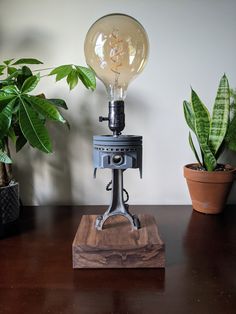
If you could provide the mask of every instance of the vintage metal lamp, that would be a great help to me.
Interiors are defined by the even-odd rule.
[[[83,215],[72,245],[73,261],[73,268],[127,268],[148,267],[163,268],[165,264],[164,245],[159,236],[157,227],[154,217],[145,213],[138,216],[129,212],[127,201],[127,196],[125,201],[123,194],[129,195],[123,187],[123,173],[126,169],[133,168],[139,169],[142,178],[142,136],[130,135],[122,135],[125,125],[124,101],[129,83],[143,70],[147,60],[149,47],[147,33],[140,23],[135,19],[127,15],[121,14],[110,14],[99,19],[90,27],[85,40],[85,55],[87,64],[95,71],[96,75],[104,84],[108,93],[109,108],[107,117],[99,117],[99,122],[108,121],[108,126],[113,134],[107,135],[98,135],[93,137],[94,178],[98,169],[108,168],[112,170],[112,197],[111,204],[103,215]],[[126,218],[122,220],[122,216]]]
[[[95,71],[96,75],[104,84],[107,91],[109,102],[109,112],[107,117],[99,117],[99,122],[108,121],[108,126],[114,135],[106,135],[94,136],[93,141],[94,167],[94,178],[98,168],[108,168],[112,169],[112,199],[111,204],[106,212],[101,216],[97,217],[96,224],[96,229],[101,230],[106,220],[110,217],[116,215],[121,215],[127,218],[130,222],[134,230],[140,228],[140,222],[137,216],[130,213],[123,197],[123,172],[129,168],[139,168],[140,172],[140,176],[142,176],[142,136],[122,135],[122,132],[125,127],[124,101],[129,83],[143,70],[147,60],[149,47],[147,33],[140,23],[135,19],[127,15],[121,14],[111,14],[103,17],[98,20],[92,25],[87,34],[85,41],[85,55],[87,64]]]

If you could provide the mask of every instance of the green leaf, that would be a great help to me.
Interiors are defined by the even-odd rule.
[[[67,110],[68,108],[65,101],[62,99],[47,99],[48,101],[57,106]]]
[[[202,151],[203,153],[204,165],[207,169],[207,171],[213,171],[215,168],[217,164],[216,158],[215,157],[211,151],[209,147],[206,143],[202,143],[201,146]]]
[[[32,109],[34,109],[43,116],[51,120],[58,121],[64,123],[66,122],[64,118],[61,115],[57,108],[49,101],[47,99],[41,98],[34,96],[25,96],[24,99],[29,103],[32,105]]]
[[[9,128],[11,124],[12,114],[12,109],[14,102],[14,100],[13,100],[1,111],[0,116],[0,139],[2,139],[8,132]]]
[[[12,95],[16,95],[17,93],[17,89],[15,85],[10,85],[8,86],[4,86],[1,90],[6,94]]]
[[[12,61],[15,59],[13,58],[14,59],[9,59],[2,62],[8,66],[11,62],[12,64]]]
[[[12,163],[12,161],[6,153],[1,150],[0,151],[0,162],[8,164]]]
[[[211,122],[209,138],[209,146],[214,155],[216,154],[222,143],[225,137],[228,127],[229,118],[230,110],[230,93],[229,84],[226,76],[224,74],[222,78],[221,78],[216,97],[213,109],[213,113]]]
[[[210,126],[210,118],[209,113],[207,109],[201,101],[200,99],[194,90],[192,90],[191,97],[192,103],[192,107],[194,112],[195,120],[195,128],[196,134],[201,150],[203,154],[203,162],[206,167],[208,171],[212,171],[215,169],[216,165],[216,160],[214,155],[211,151],[208,145],[208,141]]]
[[[11,75],[17,71],[18,71],[18,69],[14,67],[9,67],[7,68],[7,72],[10,76]]]
[[[96,79],[95,74],[93,70],[89,68],[80,66],[76,66],[77,71],[80,79],[86,88],[93,90],[95,90],[96,86]]]
[[[13,65],[28,64],[42,64],[44,63],[38,60],[39,59],[29,58],[24,58],[20,59],[13,63]]]
[[[19,113],[19,117],[20,127],[22,132],[25,137],[33,147],[35,147],[44,152],[48,153],[52,152],[52,149],[50,139],[47,130],[44,125],[42,121],[39,118],[37,113],[32,109],[30,107],[22,98],[21,100],[21,104]]]
[[[26,79],[32,76],[33,76],[33,74],[30,68],[26,66],[23,66],[19,71],[18,69],[17,81],[17,85],[19,89],[21,88]]]
[[[26,79],[22,86],[21,91],[23,93],[28,93],[32,91],[37,85],[40,80],[40,76],[39,75],[36,75],[32,76]]]
[[[16,141],[16,152],[18,152],[24,147],[27,142],[27,140],[21,132],[20,135],[18,137]]]
[[[0,75],[2,75],[4,70],[5,70],[6,66],[4,65],[0,65]]]
[[[235,115],[229,125],[229,127],[225,138],[228,148],[233,151],[236,151],[236,115]]]
[[[50,75],[56,75],[56,81],[58,81],[64,78],[68,75],[70,74],[70,73],[73,69],[72,65],[64,65],[57,67],[52,70],[49,74]]]
[[[3,109],[4,110],[5,107],[15,98],[17,97],[14,95],[0,95],[0,111],[1,113]]]
[[[208,141],[209,132],[210,128],[210,118],[209,113],[207,109],[198,96],[194,90],[192,90],[191,96],[192,106],[195,118],[195,128],[196,134],[200,145],[200,147],[203,142],[205,145]]]
[[[202,162],[201,162],[196,150],[191,136],[191,134],[189,131],[189,143],[192,150],[199,164],[202,166]]]
[[[195,118],[191,103],[190,103],[186,101],[184,101],[183,104],[184,113],[185,119],[190,129],[195,133]]]
[[[76,70],[72,69],[68,76],[67,77],[67,82],[70,88],[71,91],[78,83],[78,75]]]

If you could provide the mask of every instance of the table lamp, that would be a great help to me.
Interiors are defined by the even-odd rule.
[[[140,176],[142,176],[142,136],[122,135],[125,125],[124,100],[126,96],[127,89],[131,81],[141,73],[147,61],[149,46],[147,34],[144,28],[136,19],[124,14],[110,14],[99,19],[92,25],[87,34],[84,47],[85,55],[87,64],[94,70],[97,77],[102,81],[106,88],[109,104],[109,110],[108,117],[99,117],[99,122],[108,121],[108,125],[113,134],[107,135],[93,136],[94,176],[95,177],[97,168],[108,168],[112,169],[112,201],[107,211],[96,219],[96,229],[101,230],[106,220],[110,217],[116,215],[121,215],[127,218],[130,222],[133,229],[136,230],[140,227],[140,222],[137,216],[130,213],[128,209],[128,204],[124,201],[123,192],[123,172],[129,168],[139,168],[140,172]]]
[[[86,36],[84,48],[87,64],[94,70],[96,75],[105,85],[108,97],[108,117],[99,117],[99,122],[106,121],[112,134],[104,135],[94,135],[93,141],[94,178],[98,169],[108,168],[112,170],[112,187],[106,189],[112,191],[111,204],[103,215],[83,215],[72,245],[73,261],[73,268],[164,268],[165,263],[164,244],[160,238],[154,217],[145,213],[139,216],[130,213],[128,203],[128,193],[123,187],[123,172],[127,169],[134,168],[139,169],[142,178],[142,136],[121,134],[125,127],[124,99],[130,82],[142,72],[147,60],[149,47],[147,34],[144,28],[136,19],[124,14],[111,14],[98,19],[90,28]],[[126,193],[126,200],[123,199]]]

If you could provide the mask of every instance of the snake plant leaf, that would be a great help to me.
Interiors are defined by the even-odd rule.
[[[90,68],[80,66],[76,66],[77,71],[80,79],[86,88],[93,90],[95,90],[96,86],[96,79],[94,71]]]
[[[29,64],[42,64],[44,63],[39,60],[34,58],[22,58],[13,63],[13,65]],[[14,60],[13,58],[12,60]]]
[[[236,89],[230,89],[230,98],[231,100],[230,109],[232,112],[233,116],[235,116],[236,112]]]
[[[189,132],[189,143],[192,150],[199,164],[202,166],[202,162],[201,162],[197,152],[194,145],[191,134],[191,132]]]
[[[69,75],[73,68],[74,67],[70,64],[68,65],[62,65],[53,69],[49,74],[50,75],[56,75],[56,81],[58,81],[64,78]]]
[[[14,99],[1,111],[0,116],[0,139],[1,139],[7,134],[11,124],[12,116],[12,110],[14,103],[15,99]]]
[[[74,89],[75,87],[78,83],[78,75],[76,70],[74,69],[73,68],[69,74],[68,74],[67,78],[67,82],[70,88],[70,90]]]
[[[192,89],[191,97],[192,105],[195,117],[195,129],[197,138],[200,145],[201,150],[203,154],[203,163],[206,168],[207,168],[207,171],[212,171],[215,169],[216,165],[216,160],[214,155],[211,151],[208,145],[208,140],[210,128],[210,116],[208,110],[202,102],[195,91],[193,90]]]
[[[1,150],[0,151],[0,162],[8,164],[11,164],[12,162],[12,161],[8,155],[4,152]]]
[[[37,84],[39,83],[40,77],[39,75],[33,75],[35,76],[31,76],[25,80],[21,88],[21,92],[24,93],[28,93],[32,91],[32,90],[36,88]]]
[[[216,159],[209,147],[206,143],[203,143],[201,146],[201,148],[203,152],[203,161],[205,168],[206,166],[207,171],[214,171],[215,167],[216,167],[217,163]]]
[[[198,96],[196,92],[192,89],[191,96],[192,106],[195,118],[195,129],[196,133],[200,146],[202,146],[202,144],[206,144],[208,141],[209,132],[210,128],[210,117],[208,109],[207,109]]]
[[[52,151],[51,143],[47,130],[44,125],[42,121],[39,119],[38,114],[23,100],[25,99],[21,99],[21,104],[19,112],[19,121],[21,130],[24,136],[32,146],[37,148],[42,151],[46,153],[51,153]]]
[[[209,138],[209,146],[214,155],[216,154],[222,143],[225,137],[228,128],[230,108],[230,90],[228,81],[226,75],[223,75],[223,76],[220,81],[215,101],[213,109],[213,111],[210,129]]]
[[[196,133],[195,130],[195,118],[191,103],[190,103],[186,101],[184,101],[183,104],[184,113],[185,119],[190,129],[195,133]]]
[[[27,96],[29,95],[23,97],[24,100],[32,105],[32,109],[34,109],[44,117],[49,119],[52,120],[64,123],[66,122],[58,110],[51,102],[46,99],[34,96]]]
[[[227,133],[225,138],[228,148],[233,151],[236,151],[236,116],[235,114],[232,120],[229,125]]]

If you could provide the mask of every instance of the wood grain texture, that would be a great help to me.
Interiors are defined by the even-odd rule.
[[[165,268],[165,259],[164,244],[159,236],[157,227],[154,216],[143,214],[138,216],[141,222],[141,229],[137,230],[132,230],[129,221],[121,216],[115,216],[106,221],[105,228],[101,231],[96,230],[95,225],[96,215],[83,215],[72,245],[73,268]]]

